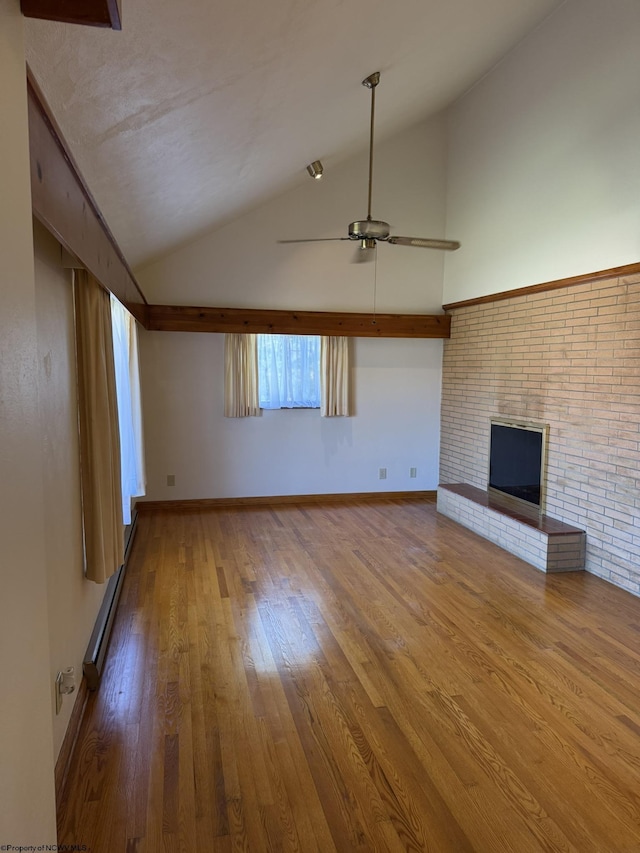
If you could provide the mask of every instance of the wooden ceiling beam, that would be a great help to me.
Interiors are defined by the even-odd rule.
[[[357,337],[449,338],[451,318],[447,315],[383,314],[336,312],[319,312],[155,305],[148,305],[147,328],[151,330],[197,332],[330,335]]]
[[[28,71],[28,106],[32,207],[34,216],[53,234],[63,247],[107,289],[113,293],[142,324],[146,325],[146,300],[127,262],[81,174],[33,76]]]
[[[115,30],[122,30],[120,0],[21,0],[21,11],[24,16],[59,22],[109,28]]]

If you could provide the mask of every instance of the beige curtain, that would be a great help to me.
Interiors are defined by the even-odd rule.
[[[87,579],[103,584],[120,566],[124,558],[119,435],[110,304],[110,296],[86,270],[74,270],[74,278],[81,462],[81,479],[86,575]]]
[[[258,384],[258,362],[256,334],[225,334],[225,398],[224,413],[225,417],[239,418],[256,416],[260,415]]]
[[[320,373],[322,398],[321,413],[322,417],[345,416],[351,415],[350,395],[349,338],[342,336],[323,336],[321,340],[321,362]]]

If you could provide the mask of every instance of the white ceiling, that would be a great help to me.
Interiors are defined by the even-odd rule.
[[[304,168],[310,161],[321,158],[326,170],[368,145],[370,94],[359,84],[373,70],[383,72],[376,100],[376,140],[411,125],[450,104],[476,82],[518,42],[560,4],[561,0],[370,0],[365,4],[347,0],[242,0],[224,4],[202,0],[123,0],[123,32],[119,32],[30,20],[26,21],[27,58],[104,216],[131,265],[140,266],[309,179]]]

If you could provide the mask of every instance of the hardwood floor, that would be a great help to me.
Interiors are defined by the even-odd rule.
[[[433,503],[391,499],[377,504],[282,506],[141,515],[102,685],[91,698],[59,809],[59,844],[86,844],[95,853],[178,851],[372,851],[629,853],[640,850],[640,600],[585,573],[547,576],[437,514]]]

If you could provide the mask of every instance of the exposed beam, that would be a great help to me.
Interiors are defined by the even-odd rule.
[[[339,335],[357,337],[446,338],[450,335],[450,316],[443,315],[383,314],[242,309],[182,306],[148,305],[148,329],[161,331],[213,332],[287,334]]]
[[[32,205],[34,215],[58,240],[105,288],[109,290],[145,325],[147,304],[131,270],[84,180],[32,74],[28,70],[28,102]]]
[[[122,26],[120,4],[120,0],[21,0],[21,9],[23,16],[61,22],[121,30]]]

